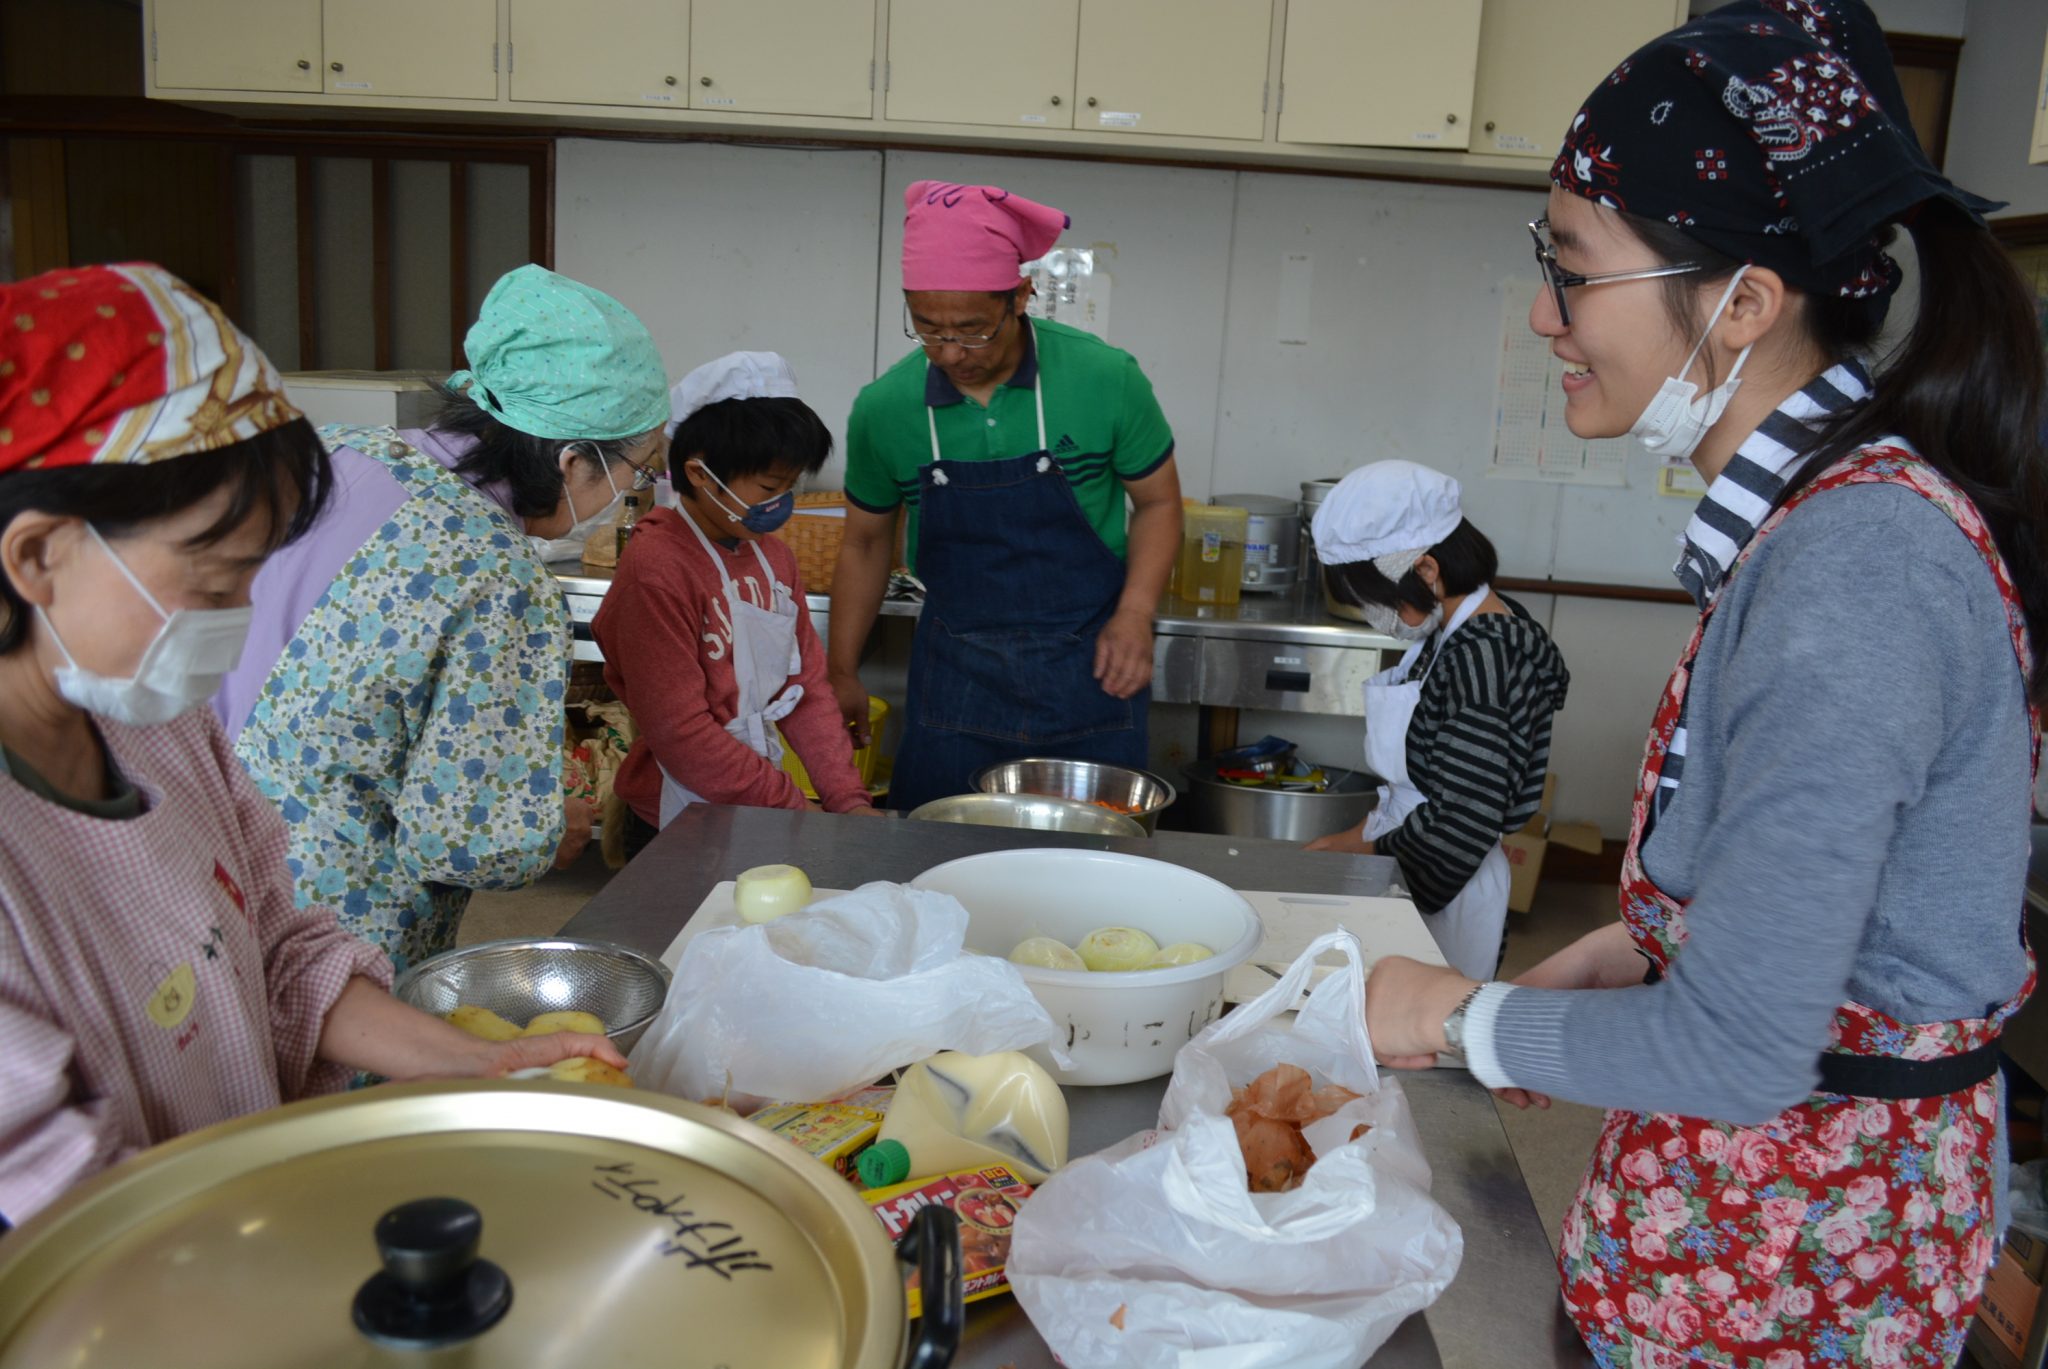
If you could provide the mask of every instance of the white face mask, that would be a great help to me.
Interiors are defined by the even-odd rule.
[[[102,677],[78,666],[40,605],[35,609],[68,664],[53,672],[59,695],[79,708],[129,725],[146,726],[169,722],[212,697],[239,662],[253,616],[253,608],[166,611],[90,523],[86,529],[134,589],[164,621],[128,679]]]
[[[1442,606],[1438,603],[1422,623],[1412,626],[1402,621],[1396,609],[1391,606],[1368,604],[1358,605],[1368,625],[1375,630],[1398,640],[1411,642],[1425,640],[1441,626],[1443,619]]]
[[[1739,374],[1752,348],[1744,346],[1726,380],[1704,396],[1699,396],[1697,384],[1683,377],[1689,374],[1713,327],[1711,321],[1676,376],[1667,378],[1629,431],[1650,454],[1669,460],[1689,459],[1716,422],[1720,419],[1739,386]],[[1713,312],[1713,322],[1717,322],[1747,270],[1746,266],[1738,269]]]
[[[1440,627],[1443,620],[1442,606],[1439,599],[1422,624],[1411,626],[1402,621],[1394,606],[1362,603],[1358,606],[1368,625],[1375,630],[1398,640],[1411,642],[1425,640]],[[1374,567],[1390,581],[1398,584],[1428,551],[1422,550],[1387,554],[1373,559]]]
[[[572,518],[572,527],[560,540],[582,543],[596,529],[609,523],[624,496],[614,482],[608,465],[602,467],[607,484],[612,489],[612,497],[599,511],[587,518],[578,518],[570,473],[571,456],[566,450],[561,457],[561,468],[563,476],[563,496]]]

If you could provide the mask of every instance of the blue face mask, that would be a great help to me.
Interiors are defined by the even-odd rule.
[[[751,532],[760,535],[772,534],[786,524],[792,515],[795,507],[795,490],[786,491],[773,499],[748,506],[712,471],[700,461],[698,466],[724,494],[743,507],[744,513],[736,514],[719,505],[729,522],[736,522]]]

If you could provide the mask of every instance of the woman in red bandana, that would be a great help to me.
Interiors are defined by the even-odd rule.
[[[404,1077],[496,1074],[586,1053],[624,1066],[604,1038],[566,1035],[487,1044],[391,998],[386,956],[341,931],[329,909],[295,906],[283,822],[247,779],[206,702],[236,663],[249,622],[249,585],[270,552],[306,532],[331,486],[325,449],[287,400],[272,365],[213,305],[156,266],[132,265],[59,271],[0,288],[0,1221],[20,1222],[99,1169],[191,1129],[344,1085],[355,1070]]]
[[[1548,1094],[1612,1109],[1586,1177],[1561,1226],[1560,1267],[1567,1310],[1601,1365],[1928,1366],[1954,1363],[1999,1243],[2005,1148],[1997,1068],[1999,1028],[2035,983],[2021,921],[2043,686],[2034,661],[2048,623],[2048,459],[2041,446],[2045,360],[2028,297],[1980,218],[1992,206],[1945,181],[1918,150],[1878,24],[1860,0],[1742,0],[1650,44],[1620,65],[1586,102],[1553,169],[1548,218],[1531,226],[1546,283],[1530,322],[1565,362],[1566,420],[1581,437],[1635,436],[1654,455],[1689,459],[1708,484],[1674,571],[1700,607],[1699,623],[1654,713],[1623,866],[1620,918],[1509,984],[1482,984],[1407,961],[1382,961],[1369,986],[1374,1045],[1401,1064],[1461,1048],[1476,1077],[1522,1104]],[[1902,227],[1914,239],[1921,293],[1912,331],[1875,379],[1866,367],[1901,272],[1885,250]]]

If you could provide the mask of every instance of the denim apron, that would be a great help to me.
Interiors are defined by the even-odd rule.
[[[889,801],[902,810],[972,789],[972,775],[986,766],[1026,756],[1052,756],[1142,768],[1147,758],[1148,688],[1129,699],[1112,698],[1093,676],[1096,637],[1114,611],[1126,580],[1126,564],[1105,546],[1079,507],[1063,470],[1047,450],[1041,374],[1035,393],[1039,447],[1026,455],[998,460],[944,461],[933,414],[927,409],[933,460],[920,472],[918,571],[927,588],[909,670],[905,732],[892,773]]]

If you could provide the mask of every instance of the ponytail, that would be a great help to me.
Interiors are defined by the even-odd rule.
[[[1872,400],[1830,421],[1818,446],[1786,488],[1786,498],[1846,454],[1893,435],[1903,438],[1933,467],[1968,494],[1986,522],[2013,576],[2037,658],[2048,654],[2048,454],[2043,438],[2048,368],[2036,309],[2014,266],[1991,235],[1943,200],[1927,201],[1908,225],[1919,261],[1920,303],[1913,329],[1880,376]],[[1835,301],[1812,297],[1809,326],[1821,343],[1843,331],[1826,316],[1839,308]],[[2036,703],[2048,702],[2048,669],[2037,669],[2029,687]]]

